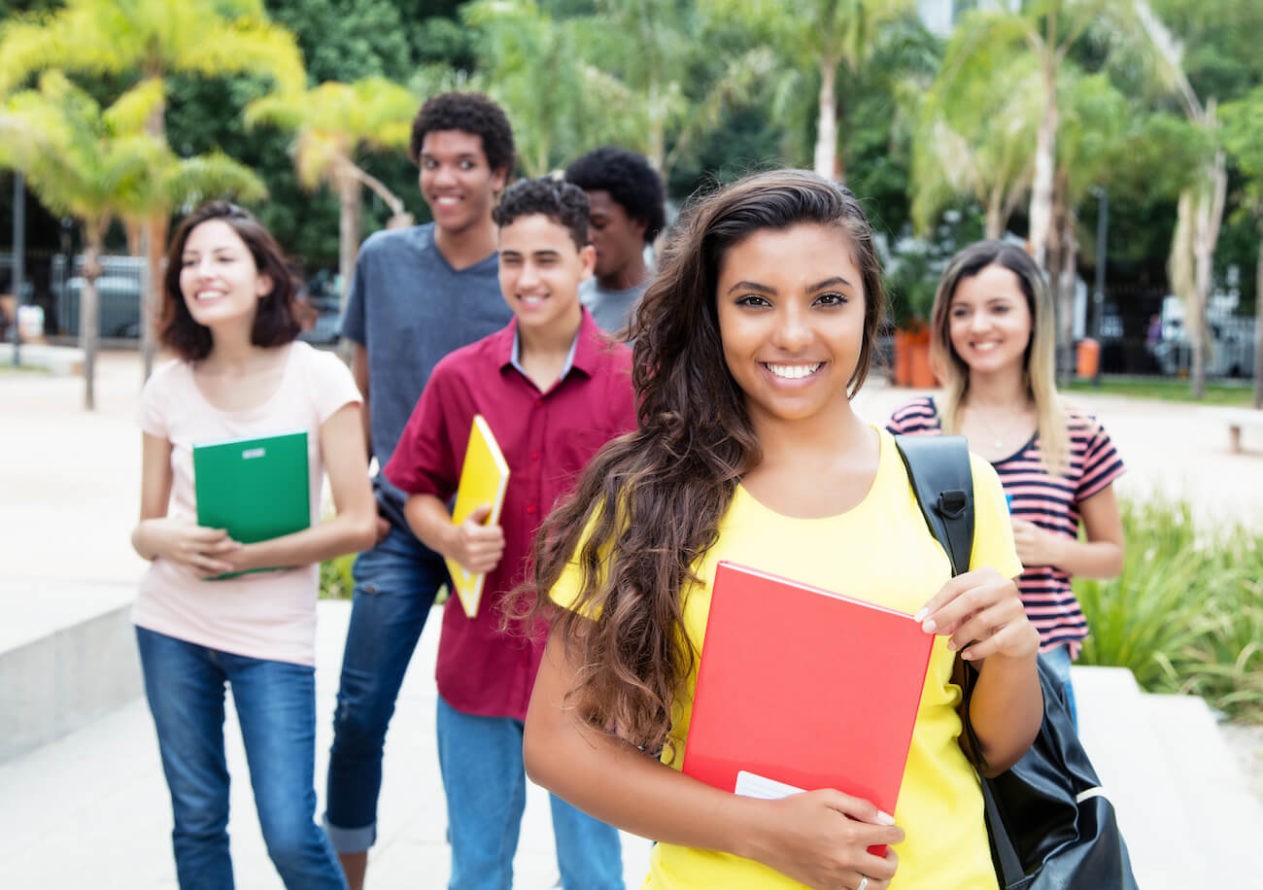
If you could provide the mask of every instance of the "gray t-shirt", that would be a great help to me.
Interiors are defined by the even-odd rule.
[[[600,328],[607,333],[615,334],[624,329],[630,320],[632,311],[650,283],[650,278],[631,288],[623,290],[607,290],[598,284],[594,276],[581,282],[579,294],[581,302],[588,308]]]
[[[435,365],[447,354],[504,327],[513,315],[501,295],[498,279],[498,256],[494,253],[470,268],[457,271],[436,248],[433,223],[409,228],[379,231],[366,239],[360,251],[341,329],[342,336],[367,348],[370,380],[369,406],[373,454],[382,468],[389,461],[404,427]],[[404,528],[401,509],[404,496],[379,475],[376,483],[382,510]]]

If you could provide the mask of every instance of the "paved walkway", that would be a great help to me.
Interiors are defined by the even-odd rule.
[[[138,500],[139,437],[132,420],[140,382],[139,362],[133,353],[106,353],[100,365],[97,413],[83,413],[81,380],[0,372],[0,601],[5,639],[35,637],[76,609],[124,603],[143,566],[128,542]],[[169,813],[149,717],[138,700],[79,731],[0,768],[0,885],[60,888],[155,888],[175,886],[168,845]],[[1263,510],[1263,441],[1245,440],[1246,454],[1229,453],[1227,431],[1194,408],[1087,396],[1078,400],[1102,416],[1131,470],[1118,487],[1140,498],[1158,490],[1191,498],[1200,517],[1257,523]],[[433,654],[438,635],[430,630],[408,676],[388,748],[380,840],[371,877],[376,887],[443,886],[447,871],[440,787],[432,750]],[[232,832],[239,887],[272,888],[280,886],[263,852],[234,726],[228,726],[233,773],[236,777]],[[324,603],[320,613],[318,684],[318,774],[322,776],[347,604]],[[555,880],[545,798],[532,790],[518,861],[519,888],[547,888]],[[914,393],[891,389],[874,380],[856,400],[861,413],[877,422]],[[628,837],[626,863],[631,887],[643,873],[647,843]]]

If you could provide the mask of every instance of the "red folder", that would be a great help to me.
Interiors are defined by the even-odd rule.
[[[933,640],[910,615],[721,560],[717,567],[682,771],[721,790],[773,798],[801,790],[832,788],[870,801],[887,813],[894,813],[923,687]]]

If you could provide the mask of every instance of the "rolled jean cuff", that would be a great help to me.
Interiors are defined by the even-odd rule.
[[[322,820],[324,829],[335,851],[339,854],[346,854],[357,853],[366,851],[373,846],[376,840],[376,823],[357,828],[344,828],[332,825],[326,813]]]

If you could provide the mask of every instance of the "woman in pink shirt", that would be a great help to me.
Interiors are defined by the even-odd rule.
[[[140,520],[131,537],[136,551],[151,561],[133,610],[144,677],[174,811],[173,843],[180,888],[232,888],[228,835],[229,782],[224,753],[225,686],[230,684],[247,756],[258,814],[269,853],[287,888],[346,888],[344,877],[324,832],[314,821],[314,633],[319,561],[373,545],[376,510],[368,481],[359,394],[348,370],[337,357],[296,341],[299,327],[294,315],[296,283],[274,238],[251,214],[233,205],[215,201],[196,210],[183,222],[172,243],[165,278],[161,342],[178,357],[159,368],[145,386],[138,415],[144,435]],[[195,445],[304,431],[307,437],[310,528],[249,545],[233,540],[225,530],[198,525],[192,450]],[[319,515],[321,480],[327,471],[337,515],[322,522]]]

